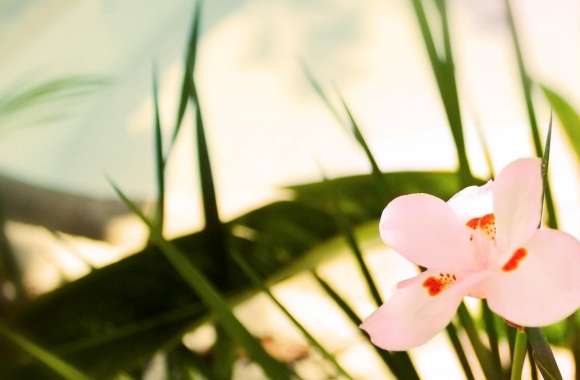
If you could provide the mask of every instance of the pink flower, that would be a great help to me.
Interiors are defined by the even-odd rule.
[[[390,202],[383,212],[380,223],[380,233],[383,240],[404,257],[427,270],[415,277],[399,283],[392,297],[361,324],[375,345],[388,350],[404,350],[425,343],[450,322],[464,296],[486,298],[492,310],[507,320],[522,326],[541,326],[556,322],[573,313],[580,305],[580,242],[569,234],[548,228],[538,229],[542,194],[541,163],[539,159],[520,159],[510,164],[492,181],[481,187],[471,186],[454,195],[448,202],[427,194],[413,194],[399,197]]]

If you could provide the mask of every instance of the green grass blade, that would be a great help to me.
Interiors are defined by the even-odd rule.
[[[371,166],[372,172],[380,186],[381,193],[384,191],[384,184],[382,172],[367,143],[357,121],[356,121],[350,108],[338,90],[335,87],[335,90],[347,119],[346,121],[341,114],[331,101],[321,85],[304,64],[303,66],[303,70],[307,80],[315,92],[317,94],[340,125],[346,128],[349,133],[353,136],[365,154]]]
[[[475,324],[464,303],[461,303],[458,310],[458,315],[461,322],[469,339],[482,369],[487,379],[502,379],[502,370],[494,365],[491,352],[485,347],[481,341]]]
[[[212,359],[211,375],[210,379],[219,380],[231,380],[236,359],[236,346],[227,333],[219,324],[216,328],[216,340],[211,350],[212,354]]]
[[[327,360],[334,366],[338,374],[340,374],[346,378],[353,380],[353,378],[338,362],[335,357],[335,356],[328,352],[316,338],[310,334],[306,328],[298,321],[274,295],[259,276],[252,268],[246,260],[239,254],[236,252],[232,255],[238,265],[255,286],[267,295],[270,299],[286,316],[301,333],[312,346]]]
[[[320,98],[326,106],[336,120],[338,121],[339,125],[344,126],[344,121],[343,117],[334,105],[330,99],[326,92],[322,86],[314,76],[313,74],[303,62],[301,66],[305,77],[307,81],[314,91]]]
[[[333,191],[332,197],[333,211],[337,224],[359,268],[360,272],[364,279],[368,291],[371,298],[377,307],[383,303],[382,298],[366,262],[359,244],[355,236],[351,223],[342,211],[338,197],[337,191]],[[329,183],[325,177],[324,180]]]
[[[552,130],[552,114],[550,120],[544,151],[542,156],[541,167],[542,182],[543,188],[541,204],[542,204],[540,216],[538,223],[538,228],[540,228],[542,223],[542,218],[544,199],[546,196],[549,183],[548,177],[548,173],[550,153],[551,140]]]
[[[197,46],[199,38],[199,34],[202,6],[202,0],[196,0],[194,7],[194,11],[192,20],[192,24],[186,55],[185,64],[185,68],[182,80],[181,89],[177,112],[175,124],[172,135],[171,142],[171,146],[174,144],[180,131],[190,95],[190,83],[193,76],[197,54]]]
[[[271,357],[264,349],[260,343],[240,322],[235,316],[227,302],[224,298],[207,279],[204,274],[195,267],[183,252],[172,243],[166,241],[153,223],[147,219],[143,213],[121,191],[118,187],[111,182],[116,193],[132,212],[146,225],[150,232],[152,242],[157,246],[180,276],[200,298],[205,305],[214,313],[218,322],[238,344],[244,348],[251,359],[261,366],[267,376],[273,379],[290,379],[292,375],[291,370]]]
[[[382,173],[377,161],[372,153],[368,144],[366,141],[357,121],[356,121],[351,110],[340,93],[336,91],[339,98],[342,106],[348,118],[353,136],[357,142],[363,150],[370,164],[372,169],[372,173],[375,177],[382,190],[385,186]]]
[[[538,369],[533,356],[533,352],[530,344],[528,342],[527,352],[528,350],[528,356],[530,363],[530,376],[531,380],[538,380]]]
[[[540,328],[526,328],[533,356],[541,372],[545,379],[562,379],[552,351],[543,333]],[[545,147],[542,156],[542,178],[545,194],[548,187],[548,172],[550,152],[552,123],[550,121]],[[538,227],[541,225],[541,215],[540,217]],[[542,198],[542,207],[544,202]]]
[[[463,124],[461,114],[461,110],[455,72],[455,66],[451,41],[449,24],[446,0],[436,0],[436,6],[440,16],[441,22],[444,48],[443,73],[444,79],[441,84],[445,89],[444,93],[441,92],[442,96],[446,96],[449,110],[448,115],[449,123],[451,131],[456,147],[460,173],[465,184],[471,183],[473,179],[467,156],[463,131]]]
[[[475,380],[473,373],[466,355],[461,343],[459,339],[457,334],[457,330],[453,322],[450,322],[446,328],[447,334],[453,347],[455,351],[466,378],[466,380]]]
[[[575,153],[578,161],[580,161],[580,115],[565,98],[554,90],[542,84],[540,87],[559,120],[567,138]]]
[[[195,117],[196,141],[198,160],[198,168],[199,172],[206,228],[212,228],[221,225],[219,217],[218,209],[212,171],[207,142],[205,135],[203,119],[195,82],[192,80],[190,84],[191,98],[195,106]]]
[[[519,75],[527,111],[528,118],[534,147],[537,156],[542,158],[542,147],[539,129],[534,108],[531,91],[532,89],[532,83],[527,71],[524,60],[514,19],[510,0],[505,0],[506,9],[509,29],[516,57]],[[557,228],[558,224],[550,186],[547,182],[544,190],[545,196],[548,219],[548,225],[553,228]]]
[[[518,330],[516,336],[514,351],[514,357],[511,369],[510,380],[521,380],[522,371],[525,358],[527,350],[527,336],[525,332]]]
[[[455,145],[459,166],[459,173],[464,185],[472,184],[473,179],[467,156],[463,133],[463,129],[458,96],[449,31],[445,2],[441,0],[437,0],[437,8],[441,17],[441,22],[443,30],[444,45],[445,51],[445,59],[441,58],[437,51],[432,32],[421,0],[412,0],[413,9],[419,26],[422,37],[436,82],[449,124],[450,129]]]
[[[483,319],[489,342],[489,347],[490,345],[492,355],[493,363],[496,367],[502,370],[501,360],[499,350],[498,334],[495,321],[495,317],[493,313],[489,307],[486,300],[482,300],[482,309]]]
[[[537,156],[541,158],[542,152],[542,147],[538,125],[532,99],[531,91],[532,87],[530,78],[527,72],[519,39],[514,19],[510,0],[505,0],[508,25],[516,58],[520,80],[523,92],[529,122],[535,151]]]
[[[162,128],[160,118],[158,95],[158,90],[157,75],[154,68],[152,76],[152,88],[154,112],[154,140],[155,162],[155,170],[158,194],[157,195],[156,210],[154,220],[159,230],[163,232],[165,205],[165,160],[163,150],[163,145]]]
[[[53,354],[49,351],[39,346],[25,337],[15,332],[2,322],[0,322],[0,334],[24,351],[49,368],[67,380],[88,380],[90,378],[75,368],[75,367]]]
[[[540,328],[526,328],[526,330],[534,359],[544,379],[549,380],[562,380],[562,376],[560,372],[550,346]]]

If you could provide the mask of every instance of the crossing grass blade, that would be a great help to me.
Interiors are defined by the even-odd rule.
[[[199,37],[200,24],[202,8],[202,0],[196,0],[193,10],[192,24],[186,52],[185,67],[182,79],[181,88],[175,123],[172,134],[170,147],[174,144],[180,131],[190,97],[191,92],[189,87],[193,76],[197,55],[197,48]]]
[[[302,334],[309,343],[328,361],[333,365],[338,373],[348,379],[353,380],[353,377],[343,368],[334,355],[328,352],[324,347],[286,308],[274,295],[258,274],[254,271],[250,265],[238,252],[234,252],[233,257],[235,261],[242,270],[258,289],[265,293],[270,299],[283,313]]]
[[[567,138],[575,153],[578,161],[580,161],[580,116],[576,110],[563,96],[552,89],[542,84],[540,87],[555,113],[558,118]]]
[[[164,239],[154,223],[148,220],[142,212],[125,195],[114,183],[110,181],[113,188],[119,197],[126,205],[146,226],[150,232],[151,240],[161,251],[179,275],[200,298],[205,305],[213,312],[218,322],[230,336],[234,340],[245,349],[250,358],[258,364],[269,378],[282,380],[291,379],[293,375],[290,369],[270,356],[255,337],[251,335],[236,317],[225,299],[208,280],[202,272],[196,268],[183,252],[173,244]]]
[[[67,380],[88,380],[91,379],[73,366],[47,350],[41,347],[22,335],[14,331],[4,323],[0,321],[0,334],[34,358]]]
[[[516,57],[519,76],[526,107],[531,134],[535,152],[538,157],[542,157],[542,146],[538,124],[532,98],[532,83],[526,67],[514,19],[510,0],[505,0],[505,4],[509,29]],[[548,225],[553,228],[558,228],[558,223],[550,185],[546,181],[544,190],[546,205],[546,210],[548,218]]]
[[[539,369],[545,379],[562,379],[562,377],[549,344],[540,328],[526,328],[526,332],[528,336],[529,342],[532,349],[532,354]],[[550,122],[542,159],[542,179],[545,193],[548,186],[548,172],[550,153],[551,139],[552,123]],[[540,215],[538,227],[541,225],[541,215]],[[544,202],[542,196],[542,211]]]
[[[563,379],[558,367],[552,351],[545,337],[540,328],[526,328],[526,332],[528,336],[529,342],[532,349],[532,355],[544,379],[549,380],[561,380]]]
[[[455,351],[466,378],[466,380],[475,380],[473,373],[466,355],[464,351],[461,343],[458,337],[457,330],[453,322],[450,322],[446,328],[446,332]]]

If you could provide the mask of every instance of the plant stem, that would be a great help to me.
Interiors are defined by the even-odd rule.
[[[516,336],[514,351],[514,357],[513,359],[510,380],[520,380],[521,378],[524,361],[526,356],[527,348],[527,336],[526,331],[518,330]]]

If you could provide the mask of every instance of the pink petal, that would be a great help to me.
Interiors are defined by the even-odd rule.
[[[464,223],[475,217],[481,217],[485,215],[493,213],[493,206],[492,187],[493,181],[488,181],[485,185],[479,186],[470,186],[465,188],[457,193],[447,201],[448,204],[456,214]]]
[[[386,350],[400,351],[418,346],[426,342],[445,327],[453,317],[459,304],[470,288],[482,280],[483,275],[479,273],[467,277],[447,286],[435,295],[431,295],[425,284],[429,278],[436,277],[440,273],[429,270],[414,278],[403,286],[397,288],[391,298],[362,323],[361,328],[368,333],[372,343]]]
[[[427,194],[414,194],[399,197],[390,202],[383,212],[380,223],[380,233],[384,242],[400,254],[416,264],[426,267],[454,271],[474,270],[479,266],[473,248],[469,243],[469,231],[445,202],[438,198]]]
[[[493,184],[493,202],[497,232],[496,239],[501,250],[510,252],[527,241],[537,229],[541,213],[542,184],[541,173],[541,159],[532,158],[516,160],[502,170]]]
[[[485,292],[491,309],[506,319],[517,324],[525,326],[542,326],[556,322],[573,313],[580,305],[580,242],[570,235],[559,231],[548,229],[544,229],[536,232],[522,249],[517,249],[505,262],[500,270],[492,275],[484,284]]]

